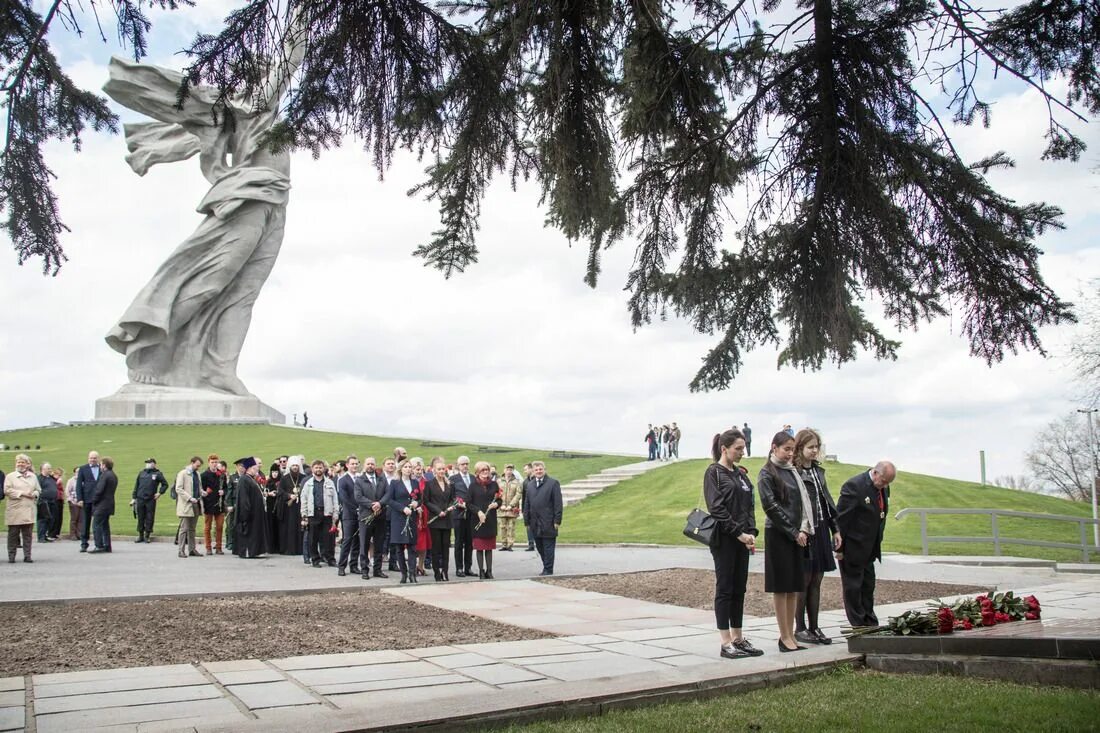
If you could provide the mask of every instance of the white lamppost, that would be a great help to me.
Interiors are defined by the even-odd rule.
[[[1086,414],[1088,422],[1089,432],[1089,443],[1091,470],[1090,473],[1092,485],[1091,497],[1092,501],[1092,514],[1095,521],[1098,517],[1097,490],[1096,491],[1097,478],[1096,445],[1093,430],[1093,413],[1098,412],[1097,408],[1089,408],[1087,409],[1078,409],[1077,412]],[[1100,523],[1094,523],[1094,545],[1100,550]]]

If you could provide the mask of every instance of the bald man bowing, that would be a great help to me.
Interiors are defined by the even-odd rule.
[[[876,577],[873,563],[877,558],[881,563],[881,546],[889,504],[889,486],[896,476],[896,467],[890,461],[880,461],[875,467],[850,479],[843,484],[837,503],[837,524],[843,540],[837,554],[842,582],[844,603],[848,621],[854,627],[879,625],[873,608]]]

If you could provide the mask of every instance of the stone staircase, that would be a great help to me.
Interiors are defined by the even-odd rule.
[[[656,461],[647,461],[610,468],[574,481],[562,487],[563,504],[567,506],[576,504],[597,493],[620,482],[645,473],[654,469],[669,465],[675,461]]]

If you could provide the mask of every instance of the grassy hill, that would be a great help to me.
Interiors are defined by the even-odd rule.
[[[73,467],[85,463],[90,449],[113,458],[119,475],[118,508],[111,527],[115,534],[137,534],[127,504],[134,481],[146,458],[153,456],[170,482],[192,455],[206,456],[213,452],[230,461],[245,455],[258,455],[263,459],[265,471],[275,457],[285,454],[332,460],[354,453],[360,457],[374,456],[380,464],[399,445],[405,448],[410,456],[431,457],[442,454],[450,463],[460,454],[468,455],[474,461],[485,459],[502,470],[506,463],[522,464],[535,459],[545,460],[549,472],[564,483],[610,467],[637,461],[635,457],[592,455],[566,459],[549,457],[545,451],[520,448],[500,448],[485,452],[470,444],[427,445],[416,439],[384,438],[331,432],[258,425],[194,426],[165,425],[161,426],[120,425],[49,428],[0,432],[0,439],[9,449],[0,453],[0,467],[6,472],[13,470],[16,452],[9,448],[13,445],[42,447],[27,451],[37,468],[43,461],[62,467],[69,478]],[[173,504],[162,501],[157,511],[155,533],[162,536],[174,534],[177,523]],[[0,517],[7,503],[0,504]]]
[[[702,475],[709,461],[696,460],[673,464],[617,485],[566,510],[560,541],[584,543],[629,542],[694,545],[681,534],[687,513],[701,501]],[[935,508],[993,508],[1087,517],[1092,515],[1089,506],[1052,497],[938,477],[900,472],[891,489],[891,516],[905,507]],[[1046,520],[1002,519],[999,524],[1002,536],[1024,539],[1070,542],[1079,540],[1078,525]],[[929,516],[929,535],[982,537],[990,535],[990,521],[984,516]],[[884,540],[885,550],[913,554],[921,553],[919,517],[911,516],[888,522]],[[1003,554],[1081,562],[1080,551],[1002,544]],[[931,554],[993,555],[993,542],[986,544],[955,543],[930,545]],[[828,485],[835,500],[844,481],[867,468],[845,464],[827,464]],[[745,463],[755,484],[762,459],[747,459]],[[764,515],[757,505],[757,521],[763,535]],[[1100,553],[1093,553],[1092,560],[1100,559]]]

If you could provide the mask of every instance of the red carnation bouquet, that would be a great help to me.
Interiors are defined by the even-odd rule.
[[[926,611],[910,610],[889,619],[885,625],[846,629],[844,635],[849,637],[879,632],[887,632],[897,635],[947,634],[956,631],[968,631],[976,627],[988,627],[1020,620],[1040,620],[1041,608],[1038,600],[1033,594],[1021,599],[1012,590],[1001,593],[991,593],[960,599],[949,605],[941,601],[932,601]]]

